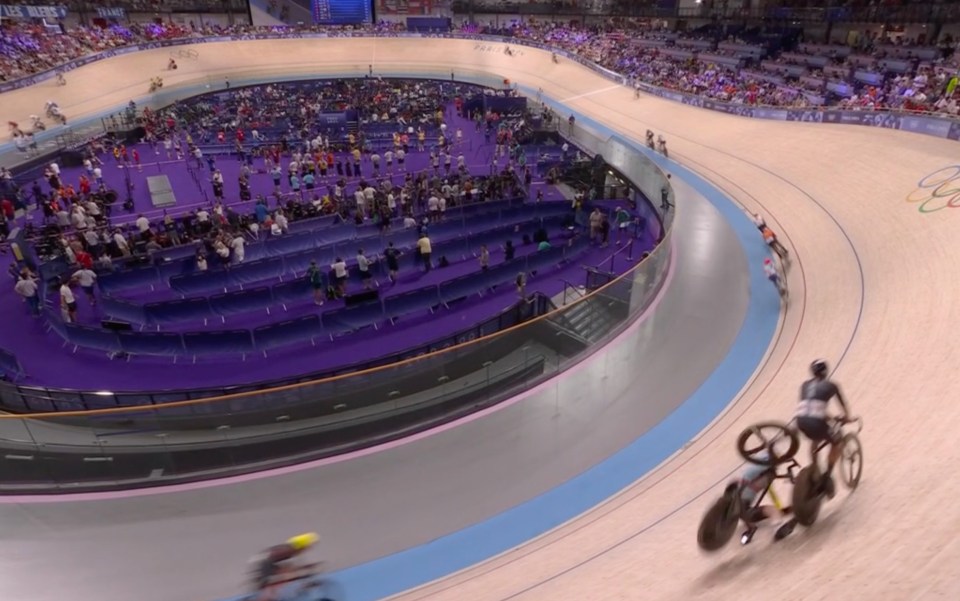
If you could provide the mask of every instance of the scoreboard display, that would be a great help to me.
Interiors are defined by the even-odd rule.
[[[312,9],[314,22],[318,24],[347,25],[372,23],[373,18],[371,0],[312,0]]]

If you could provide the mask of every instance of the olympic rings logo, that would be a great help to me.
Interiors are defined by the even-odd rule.
[[[906,197],[906,203],[919,203],[918,210],[922,213],[932,213],[947,208],[960,208],[960,165],[953,165],[936,171],[926,176],[919,181],[916,189]]]

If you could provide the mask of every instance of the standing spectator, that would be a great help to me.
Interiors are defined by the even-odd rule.
[[[199,272],[206,272],[208,269],[208,265],[206,257],[202,250],[198,250],[196,256],[196,267]]]
[[[617,230],[617,240],[616,244],[620,246],[622,237],[625,233],[629,239],[628,229],[632,218],[629,212],[621,207],[616,207],[615,212],[615,219]]]
[[[600,235],[601,247],[607,247],[609,242],[609,236],[611,225],[609,220],[606,214],[601,214]]]
[[[505,243],[503,248],[504,252],[504,260],[505,262],[513,260],[515,256],[516,249],[513,244],[511,240],[507,240]]]
[[[602,222],[603,222],[603,216],[599,208],[594,208],[589,217],[590,237],[590,241],[594,242],[600,238]]]
[[[516,289],[518,294],[519,298],[524,299],[526,298],[525,290],[527,279],[526,272],[519,272],[515,280]]]
[[[402,252],[395,248],[394,244],[391,240],[383,253],[388,267],[388,276],[391,282],[396,283],[397,279],[397,274],[399,270],[399,258],[402,254]]]
[[[417,247],[426,272],[429,272],[432,268],[431,256],[432,252],[432,247],[431,242],[426,232],[424,231],[419,239],[417,243]]]
[[[341,297],[345,295],[346,291],[347,268],[345,263],[341,257],[336,257],[334,263],[330,266],[334,273],[334,279],[335,279],[337,295]]]
[[[88,267],[84,266],[73,274],[73,278],[80,286],[93,306],[97,304],[94,290],[94,286],[97,279],[97,274]]]
[[[231,241],[230,246],[232,250],[233,258],[233,263],[238,264],[243,263],[245,256],[245,240],[242,235],[239,233],[235,235]]]
[[[321,271],[317,265],[315,260],[311,260],[307,273],[310,284],[313,292],[313,296],[315,305],[320,306],[324,304],[324,296],[326,288],[323,275]]]
[[[490,255],[489,251],[486,245],[484,244],[480,246],[479,260],[480,266],[482,271],[487,271],[489,267]]]
[[[32,316],[40,316],[40,301],[38,293],[39,289],[35,279],[27,271],[22,271],[19,276],[14,288],[15,292],[21,296],[27,304]]]
[[[370,268],[372,262],[364,253],[363,249],[359,249],[356,257],[358,266],[359,273],[363,286],[364,290],[370,290],[372,287],[372,275]]]
[[[70,323],[75,323],[77,314],[77,303],[71,287],[72,281],[61,279],[61,283],[59,291],[60,299],[61,314],[65,322]]]

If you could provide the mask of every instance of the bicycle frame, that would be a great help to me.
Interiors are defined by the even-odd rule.
[[[785,472],[781,472],[776,469],[770,483],[757,496],[749,509],[754,509],[761,506],[765,498],[769,495],[776,509],[782,513],[786,508],[774,489],[774,484],[777,480],[786,479],[793,483],[795,478],[794,474],[794,470],[799,468],[800,464],[793,458],[787,465]],[[742,508],[741,513],[745,515],[748,508]]]

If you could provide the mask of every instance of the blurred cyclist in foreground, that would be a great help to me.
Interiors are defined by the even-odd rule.
[[[320,537],[315,533],[306,533],[292,537],[282,544],[271,547],[253,559],[252,577],[254,594],[252,601],[277,601],[280,589],[293,582],[314,576],[317,572],[320,563],[302,563],[295,561],[300,555],[315,545]]]

